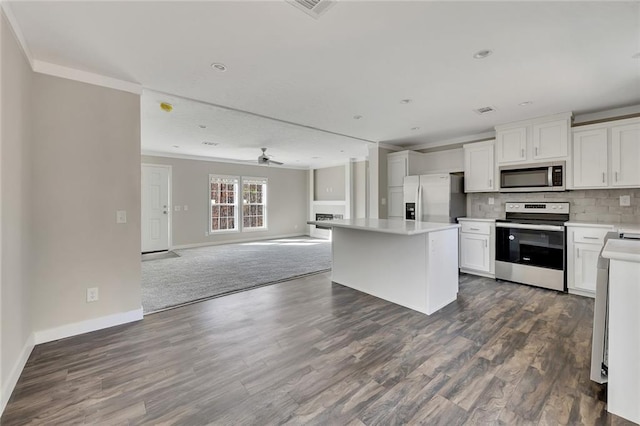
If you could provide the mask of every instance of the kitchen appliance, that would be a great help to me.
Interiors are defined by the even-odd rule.
[[[565,174],[566,162],[554,162],[524,165],[519,165],[501,166],[499,172],[500,192],[530,192],[553,191],[565,191]]]
[[[560,291],[566,291],[565,275],[566,254],[566,240],[564,223],[569,220],[569,202],[507,202],[505,206],[506,218],[502,220],[496,220],[496,251],[495,274],[496,278]]]
[[[595,382],[602,384],[608,382],[608,350],[609,312],[608,308],[609,300],[609,259],[602,257],[602,251],[610,239],[640,239],[640,234],[632,232],[626,232],[610,232],[605,235],[603,248],[597,261],[596,291],[594,307],[591,362],[590,379]]]
[[[455,174],[443,173],[423,175],[409,176],[404,177],[404,192],[405,220],[413,221],[440,222],[455,223],[457,218],[466,216],[466,196],[464,192],[463,177]]]

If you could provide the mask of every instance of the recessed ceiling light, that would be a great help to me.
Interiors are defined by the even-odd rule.
[[[518,104],[520,106],[528,106],[532,104],[534,102],[530,101],[525,101]]]
[[[418,130],[421,128],[419,127],[412,127],[411,130],[414,131]]]
[[[493,53],[492,50],[486,49],[476,52],[473,56],[473,58],[478,59],[483,59],[489,56]]]
[[[354,118],[352,119],[359,120],[363,118],[363,116],[361,115],[356,115],[352,117]]]
[[[214,70],[221,72],[225,72],[227,69],[226,65],[225,65],[221,63],[212,63],[211,66]]]
[[[207,127],[207,126],[202,124],[201,123],[198,127],[202,129],[208,128]]]
[[[340,150],[341,154],[342,153],[346,152],[344,150]]]
[[[403,104],[407,104],[413,101],[410,99],[404,99],[399,102]]]
[[[177,145],[173,145],[173,148],[179,148],[181,147]]]
[[[310,158],[314,159],[318,159],[321,157],[315,156]]]
[[[219,143],[207,141],[203,141],[202,144],[210,146],[215,146],[219,145]]]

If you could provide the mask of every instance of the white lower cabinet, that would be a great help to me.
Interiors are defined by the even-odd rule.
[[[495,246],[495,225],[492,221],[468,219],[459,219],[460,227],[459,261],[460,271],[462,272],[494,278]]]
[[[615,230],[613,226],[591,227],[580,227],[572,226],[567,228],[568,233],[567,238],[567,286],[569,293],[592,297],[595,297],[598,258],[601,250],[604,244],[604,238],[607,233]]]

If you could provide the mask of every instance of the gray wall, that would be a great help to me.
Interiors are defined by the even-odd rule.
[[[150,156],[142,156],[142,163],[155,164],[163,164],[172,166],[172,205],[188,205],[189,211],[172,212],[172,245],[177,246],[224,243],[290,235],[301,235],[306,233],[306,223],[308,211],[308,171],[262,166],[258,166]],[[209,174],[216,174],[268,178],[267,209],[268,230],[219,234],[205,235],[209,228],[209,205],[208,190]]]
[[[468,217],[487,218],[505,218],[505,202],[520,201],[570,201],[570,220],[587,221],[597,223],[640,223],[640,189],[612,189],[610,190],[580,190],[555,193],[528,193],[524,194],[504,193],[467,193],[467,213]],[[620,207],[619,200],[620,195],[631,195],[631,207]],[[489,205],[487,201],[490,197],[494,197],[495,205]]]
[[[30,124],[32,119],[30,109],[31,85],[33,74],[13,35],[11,30],[2,13],[0,13],[0,94],[0,287],[0,412],[9,396],[9,378],[19,373],[18,368],[21,354],[32,332],[30,310],[31,278],[29,267],[31,236],[29,222],[31,211],[29,203],[29,190],[31,185],[29,164],[31,148]]]
[[[345,166],[336,166],[324,168],[316,169],[313,171],[314,175],[314,200],[317,201],[337,201],[335,200],[345,201]]]
[[[34,276],[34,286],[32,312],[34,329],[39,331],[105,316],[135,310],[141,307],[140,284],[141,267],[140,258],[140,97],[133,94],[36,73],[33,88],[33,114],[30,118],[34,140],[32,163],[33,188],[31,195],[34,245],[30,261]],[[87,287],[99,287],[100,301],[86,304]],[[116,224],[116,210],[127,210],[128,224]]]
[[[378,167],[378,185],[379,189],[378,202],[378,217],[381,219],[388,219],[388,201],[387,170],[387,155],[390,153],[395,151],[383,148],[378,148],[378,155],[379,160]],[[382,199],[385,199],[385,204],[382,203]]]
[[[353,185],[354,218],[366,218],[367,200],[367,161],[353,162]]]

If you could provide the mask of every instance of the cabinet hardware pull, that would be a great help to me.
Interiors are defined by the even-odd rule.
[[[470,230],[478,231],[481,229],[477,228],[472,228],[474,227],[470,228]]]
[[[580,252],[579,248],[576,248],[577,252],[577,258],[581,257],[580,256]]]
[[[524,158],[525,156],[524,149],[521,149],[521,158]]]
[[[485,240],[485,247],[488,247],[488,242],[489,241]]]
[[[584,236],[585,239],[597,240],[600,238],[596,237],[588,236]]]
[[[615,182],[618,182],[618,173],[616,170],[615,175]]]
[[[489,187],[492,188],[492,179],[489,179]]]
[[[535,154],[537,157],[538,153],[538,147],[535,147]]]
[[[603,172],[602,175],[602,183],[605,183],[605,172]]]

